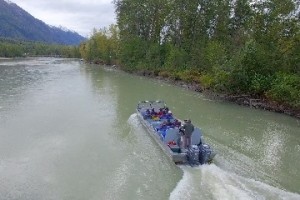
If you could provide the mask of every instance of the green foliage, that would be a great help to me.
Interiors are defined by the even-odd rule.
[[[294,75],[281,73],[277,73],[272,85],[271,89],[267,92],[267,94],[271,99],[279,102],[284,103],[297,108],[300,108],[300,76],[298,75]]]
[[[300,27],[299,18],[295,15],[297,7],[293,0],[275,0],[261,1],[239,0],[210,1],[198,0],[183,1],[151,0],[115,0],[117,19],[117,24],[112,31],[105,30],[95,31],[91,39],[80,46],[81,56],[91,61],[99,60],[104,63],[114,62],[120,64],[126,71],[146,71],[153,74],[176,80],[181,80],[192,83],[201,83],[203,87],[222,92],[236,94],[247,94],[258,97],[263,97],[267,96],[274,101],[284,102],[290,105],[297,106],[296,98],[298,98],[297,87],[290,86],[297,82],[300,72]],[[113,59],[109,60],[111,52],[115,53]]]
[[[261,96],[265,95],[266,90],[267,91],[271,88],[271,84],[273,77],[274,76],[268,76],[260,74],[255,74],[252,78],[250,85],[250,90],[253,94]]]
[[[228,91],[239,94],[240,93],[244,93],[251,94],[257,96],[263,96],[270,88],[272,78],[278,69],[276,62],[276,60],[272,59],[274,55],[272,53],[269,49],[267,49],[262,45],[253,40],[249,40],[241,50],[235,54],[235,56],[228,64],[233,66],[229,71],[228,78],[229,84],[225,84]]]
[[[112,64],[116,64],[118,61],[119,56],[122,60],[122,58],[119,54],[119,33],[118,29],[115,25],[111,25],[108,29],[104,28],[99,30],[94,29],[93,34],[89,40],[80,44],[79,50],[82,58],[83,58],[88,61],[92,62],[101,63]]]
[[[212,85],[214,90],[220,92],[225,92],[229,91],[232,92],[231,86],[230,83],[230,74],[226,71],[222,70],[218,70],[214,73]]]
[[[144,62],[147,69],[153,69],[151,70],[159,69],[162,64],[163,61],[161,51],[160,45],[156,43],[152,43],[148,49],[146,51],[145,60]]]
[[[201,81],[201,74],[198,72],[194,70],[186,70],[178,72],[180,79],[186,82],[191,83],[200,83]]]
[[[164,67],[168,69],[175,69],[184,70],[186,67],[186,63],[188,59],[188,55],[186,51],[182,49],[176,47],[172,45],[168,44],[166,55],[165,64],[164,62]]]
[[[297,26],[295,21],[291,21],[291,23],[287,23],[290,25],[286,25],[287,30],[289,30],[288,34],[292,34],[293,35],[287,37],[283,37],[278,41],[279,45],[278,47],[279,51],[279,57],[282,61],[282,64],[281,71],[289,72],[293,73],[300,74],[300,41],[299,24],[297,28]]]
[[[80,56],[78,47],[74,46],[59,45],[42,43],[38,42],[33,42],[17,40],[1,39],[0,40],[0,57],[13,57],[34,56],[56,56],[72,58],[79,58]]]
[[[225,47],[221,42],[217,41],[209,41],[205,49],[205,54],[204,58],[209,69],[212,69],[216,67],[221,67],[226,61],[226,51]]]
[[[168,71],[163,71],[165,70],[161,71],[157,74],[161,77],[166,78],[167,78],[171,77],[171,73]]]
[[[242,51],[241,58],[241,67],[246,71],[248,76],[252,76],[256,74],[257,73],[265,74],[270,73],[268,72],[272,70],[268,65],[268,61],[270,61],[270,56],[268,51],[264,49],[264,47],[253,40],[251,40],[246,43],[245,47]]]
[[[205,89],[210,89],[214,84],[214,77],[210,74],[205,74],[200,77],[200,82]]]
[[[131,68],[143,68],[143,65],[141,65],[142,61],[145,60],[147,49],[147,43],[143,40],[137,37],[134,38],[128,39],[127,41],[123,41],[122,40],[120,50],[121,48],[120,55],[120,59],[126,69],[128,67]]]
[[[170,75],[170,78],[173,80],[178,81],[182,80],[181,77],[180,71],[172,71]]]

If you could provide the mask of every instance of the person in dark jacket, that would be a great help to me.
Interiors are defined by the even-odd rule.
[[[183,148],[186,149],[186,148],[191,146],[191,137],[194,130],[194,125],[192,124],[190,119],[186,119],[185,121],[184,119],[184,122],[182,126],[183,132],[182,138],[183,144]]]

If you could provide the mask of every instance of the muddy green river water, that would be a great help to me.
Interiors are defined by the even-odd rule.
[[[159,200],[236,199],[275,199],[295,200],[300,199],[300,123],[297,119],[280,114],[243,107],[229,103],[211,100],[200,94],[158,81],[131,75],[115,70],[95,65],[89,65],[76,60],[52,58],[29,58],[24,59],[0,61],[0,199],[7,200],[66,200],[100,200]],[[204,139],[218,152],[212,164],[195,167],[183,166],[179,167],[172,163],[142,126],[135,113],[136,102],[146,99],[150,100],[163,99],[177,118],[191,118],[193,123],[202,128]]]

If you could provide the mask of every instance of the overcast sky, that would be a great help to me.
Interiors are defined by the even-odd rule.
[[[85,37],[89,36],[92,32],[93,28],[99,29],[100,28],[107,27],[111,24],[116,22],[114,11],[114,6],[111,0],[9,0],[15,3],[36,18],[41,20],[45,22],[46,24],[56,26],[62,26],[77,32]]]

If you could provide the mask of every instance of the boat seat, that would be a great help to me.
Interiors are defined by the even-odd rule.
[[[164,143],[166,144],[171,141],[175,141],[176,142],[179,136],[179,129],[177,128],[170,128],[166,130],[166,132],[165,136],[163,140]]]
[[[151,124],[152,127],[156,130],[157,130],[157,128],[161,126],[162,122],[159,120],[151,120],[150,124]]]
[[[199,128],[195,128],[195,129],[192,135],[191,140],[191,144],[194,145],[198,145],[200,142],[202,135],[202,133],[200,129]]]

